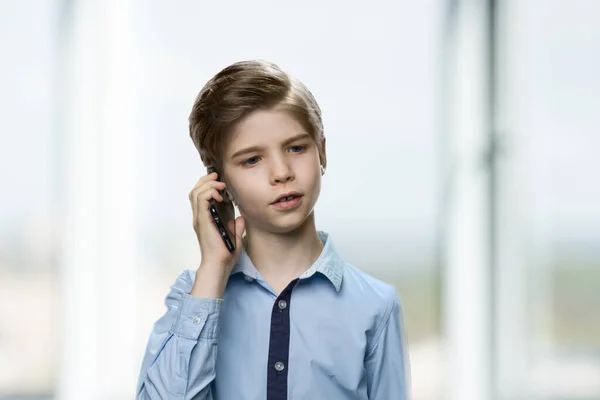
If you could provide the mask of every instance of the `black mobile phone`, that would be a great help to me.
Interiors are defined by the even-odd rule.
[[[209,211],[216,226],[225,245],[230,252],[234,254],[235,248],[235,223],[229,224],[230,222],[235,220],[235,210],[232,202],[224,191],[219,191],[223,198],[223,202],[219,202],[212,199],[210,201]],[[221,180],[221,174],[213,167],[208,167],[208,173],[218,172],[218,180]],[[227,227],[231,224],[233,227],[233,231]]]

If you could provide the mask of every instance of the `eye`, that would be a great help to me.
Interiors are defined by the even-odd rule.
[[[253,157],[252,157],[242,162],[242,165],[247,166],[252,166],[258,163],[259,161],[259,157],[257,156]]]
[[[289,150],[293,153],[297,153],[295,154],[302,153],[306,148],[306,146],[304,145],[296,145],[289,148]]]

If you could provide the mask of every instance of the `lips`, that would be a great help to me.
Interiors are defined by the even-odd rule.
[[[285,212],[294,210],[298,208],[302,202],[302,195],[288,195],[284,196],[280,196],[279,201],[274,202],[271,206],[280,211],[285,211]]]
[[[278,197],[272,204],[283,203],[284,203],[288,201],[294,200],[295,198],[302,197],[302,194],[297,192],[289,192]]]

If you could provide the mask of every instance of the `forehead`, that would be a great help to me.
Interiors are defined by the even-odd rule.
[[[278,143],[301,133],[305,133],[305,130],[299,122],[288,112],[281,110],[258,110],[253,112],[237,123],[231,133],[231,138],[228,146],[230,151],[235,151],[240,148],[248,146],[263,146],[272,143]]]

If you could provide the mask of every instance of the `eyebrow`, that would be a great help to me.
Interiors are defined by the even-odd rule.
[[[252,146],[240,150],[234,153],[231,157],[232,159],[241,156],[241,155],[256,152],[262,150],[262,147],[258,146]],[[310,136],[310,135],[306,133],[302,133],[287,139],[283,141],[282,146],[285,146],[291,143],[311,137]]]

